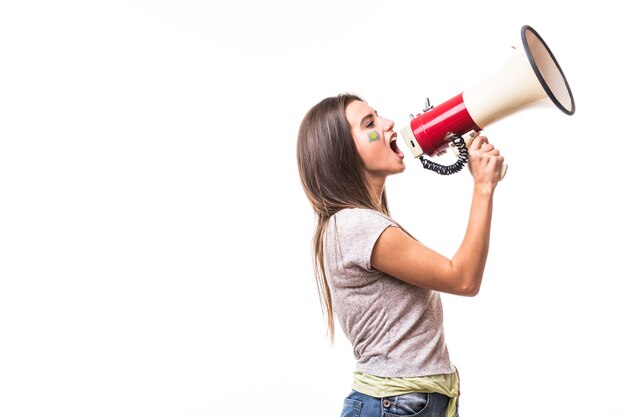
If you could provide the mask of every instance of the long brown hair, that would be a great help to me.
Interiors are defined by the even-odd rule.
[[[363,162],[359,154],[351,132],[351,127],[346,117],[346,108],[353,100],[365,101],[356,95],[345,93],[324,99],[308,111],[300,125],[297,143],[297,162],[302,185],[315,213],[317,224],[312,243],[314,271],[323,314],[326,320],[328,333],[332,342],[334,335],[334,314],[331,296],[325,269],[324,250],[324,236],[330,217],[344,208],[367,208],[379,211],[389,216],[386,194],[384,190],[381,198],[378,202],[366,180]]]

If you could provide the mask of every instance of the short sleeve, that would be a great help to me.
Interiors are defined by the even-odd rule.
[[[355,208],[353,209],[345,209],[337,213],[334,218],[334,230],[329,230],[329,233],[333,234],[333,239],[329,239],[335,242],[338,253],[341,259],[336,260],[346,268],[358,267],[371,272],[371,257],[374,246],[383,231],[396,224],[390,218],[379,212],[369,209]]]

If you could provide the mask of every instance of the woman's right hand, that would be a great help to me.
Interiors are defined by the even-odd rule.
[[[490,144],[486,136],[477,136],[472,141],[469,147],[469,168],[474,180],[476,186],[484,185],[493,189],[502,177],[501,172],[504,160],[504,157],[500,156],[500,151]]]

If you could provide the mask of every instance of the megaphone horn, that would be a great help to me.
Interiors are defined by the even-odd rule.
[[[573,115],[575,111],[574,99],[565,75],[553,54],[543,39],[532,27],[526,25],[521,28],[522,48],[517,48],[507,63],[491,76],[480,83],[445,102],[435,107],[430,106],[427,100],[427,106],[422,113],[412,118],[410,125],[401,129],[401,133],[408,147],[416,158],[420,158],[425,168],[447,175],[460,171],[467,161],[467,151],[463,152],[465,144],[462,138],[480,131],[490,124],[523,108],[549,100],[559,109],[568,115]],[[446,151],[448,146],[461,147],[461,156],[455,165],[443,166],[423,158],[424,154],[432,157]],[[506,167],[501,174],[503,178]]]

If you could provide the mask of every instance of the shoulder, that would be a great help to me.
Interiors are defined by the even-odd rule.
[[[384,220],[393,223],[392,219],[383,213],[372,209],[366,208],[348,208],[338,211],[333,217],[346,221],[373,220]]]
[[[373,249],[382,232],[390,226],[395,226],[395,222],[383,213],[371,209],[359,208],[342,209],[331,217],[325,237],[325,245],[327,245],[327,254],[333,259],[340,260],[340,264],[344,266],[357,266],[363,269],[371,270],[370,260]]]
[[[383,229],[396,223],[392,219],[379,211],[366,208],[350,208],[344,209],[332,216],[333,221],[331,222],[336,229],[345,233],[357,233],[365,229]]]

